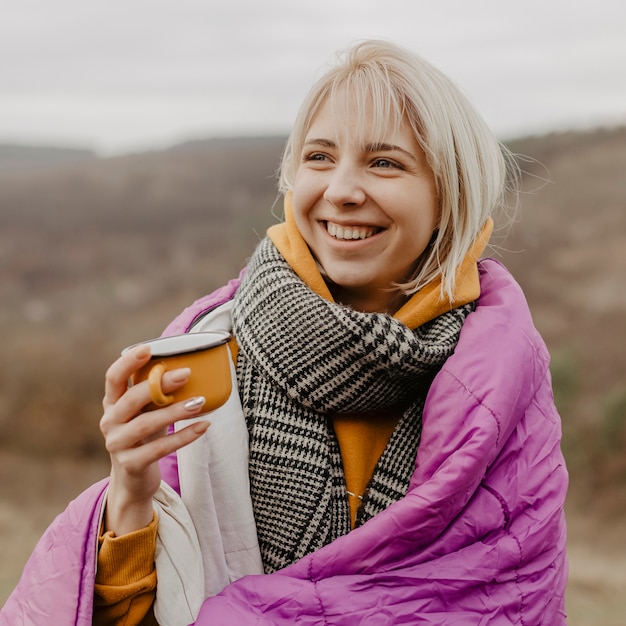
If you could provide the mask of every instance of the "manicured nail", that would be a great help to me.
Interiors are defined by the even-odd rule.
[[[191,373],[191,369],[187,367],[185,368],[180,368],[172,371],[170,375],[172,382],[177,383],[186,381],[189,377]]]
[[[186,410],[190,412],[194,412],[200,408],[205,404],[206,400],[203,396],[200,396],[189,399],[183,405]]]
[[[197,422],[192,425],[192,429],[197,433],[200,434],[206,431],[211,424],[208,420],[202,420]]]
[[[136,349],[135,353],[135,357],[139,360],[143,360],[143,359],[151,354],[151,349],[149,345],[145,344],[140,344]]]

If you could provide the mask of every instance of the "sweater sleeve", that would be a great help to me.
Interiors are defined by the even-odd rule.
[[[118,537],[111,532],[106,532],[99,537],[98,565],[95,584],[93,622],[94,626],[149,626],[156,625],[153,610],[157,581],[154,559],[158,519],[155,513],[152,521],[146,528]]]

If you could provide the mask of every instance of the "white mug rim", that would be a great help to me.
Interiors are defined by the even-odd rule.
[[[157,338],[139,342],[125,348],[121,353],[124,354],[133,348],[139,345],[149,345],[151,349],[151,357],[163,357],[180,355],[204,350],[222,345],[228,342],[232,336],[228,333],[211,331],[213,332],[206,332],[188,333]]]

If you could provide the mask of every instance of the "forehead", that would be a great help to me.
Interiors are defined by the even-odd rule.
[[[361,145],[375,143],[382,143],[399,134],[414,135],[404,111],[392,97],[376,97],[372,92],[360,93],[349,90],[345,87],[331,92],[321,99],[313,113],[305,135],[305,140],[322,131],[333,136],[325,138],[332,139],[338,143],[353,143]]]

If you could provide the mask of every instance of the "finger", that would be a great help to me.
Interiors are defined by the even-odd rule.
[[[134,406],[133,402],[129,400],[135,391],[133,388],[113,407],[106,412],[101,421],[100,427],[105,437],[105,445],[110,454],[114,454],[122,450],[139,446],[157,437],[165,435],[169,427],[179,420],[192,417],[200,413],[205,402],[204,397],[198,397],[169,406],[137,414],[133,413],[139,403]]]
[[[105,410],[116,402],[126,392],[128,385],[128,381],[134,373],[150,359],[150,347],[145,344],[140,344],[122,355],[109,367],[105,375],[105,393],[103,401],[103,406]]]
[[[127,388],[121,397],[113,404],[105,406],[105,413],[102,420],[107,424],[114,425],[126,423],[137,417],[152,401],[148,381],[142,381],[142,382]],[[174,391],[184,385],[189,379],[192,371],[188,368],[181,368],[165,373],[162,380],[162,385],[164,392],[168,393]]]
[[[126,449],[115,456],[116,463],[124,466],[126,473],[141,473],[145,468],[170,454],[200,438],[210,426],[210,422],[206,420],[200,420],[189,425],[176,432],[149,441],[140,446]]]

